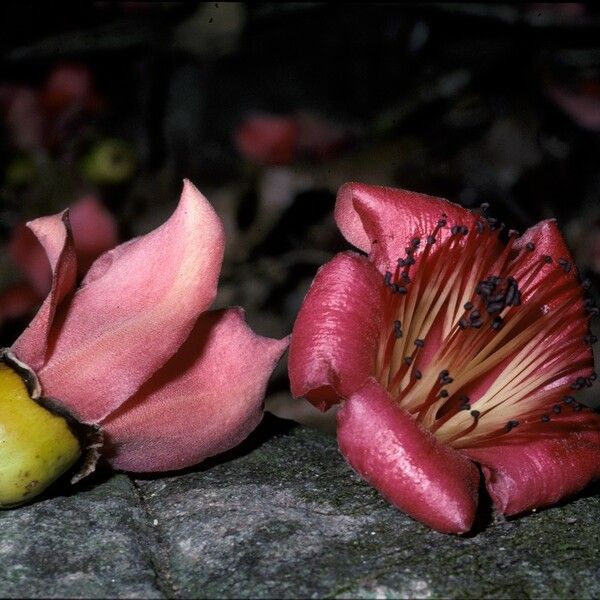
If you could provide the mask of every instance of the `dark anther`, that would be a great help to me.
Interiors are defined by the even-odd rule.
[[[586,334],[588,335],[584,336],[584,342],[587,344],[591,345],[596,343],[597,342],[597,338],[595,335],[591,334]]]
[[[449,375],[449,371],[445,369],[439,373],[439,376],[440,380]]]
[[[471,312],[469,317],[471,321],[478,319],[481,315],[479,310],[476,309]]]
[[[488,210],[490,206],[489,203],[485,202],[480,205],[481,210],[484,212]]]
[[[482,221],[478,220],[475,225],[477,233],[481,234],[484,232],[484,228],[485,228],[484,224]]]
[[[490,227],[493,228],[498,224],[498,220],[495,218],[491,217],[487,219],[487,221]]]
[[[407,283],[410,283],[411,281],[409,274],[405,271],[404,270],[401,274],[401,278]]]
[[[598,376],[596,372],[592,372],[592,373],[589,378],[589,380],[593,381],[597,381],[596,380]]]
[[[584,377],[579,377],[571,384],[572,389],[582,389],[585,385],[586,382]]]
[[[409,257],[404,260],[405,267],[406,266],[410,266],[415,264],[415,259],[411,257]]]
[[[408,356],[407,356],[403,358],[403,360],[405,364],[410,366],[412,363],[412,357]]]
[[[586,309],[589,315],[594,316],[599,314],[600,312],[599,308],[595,306],[591,306]]]
[[[386,286],[390,286],[391,284],[392,274],[390,271],[386,271],[384,278],[384,282]]]
[[[403,258],[399,258],[397,262],[397,263],[399,267],[403,267],[405,266],[405,262]]]
[[[411,241],[411,246],[416,249],[418,247],[419,247],[421,241],[420,238],[413,238]]]
[[[445,219],[442,219],[438,220],[437,226],[441,228],[446,226],[447,225],[447,221]]]
[[[464,305],[464,309],[467,311],[471,310],[473,308],[473,304],[470,302],[466,302]]]
[[[407,288],[399,285],[397,284],[393,284],[392,288],[394,293],[406,294],[407,292]]]
[[[446,376],[448,377],[444,377],[441,381],[442,384],[447,385],[451,384],[454,381],[452,377]]]
[[[509,229],[508,236],[510,238],[516,238],[519,236],[519,232],[517,230],[511,229],[510,231]]]
[[[490,302],[487,306],[486,308],[488,313],[491,314],[501,311],[504,307],[505,306],[504,301],[499,301],[495,302]]]
[[[431,235],[428,235],[426,239],[426,243],[429,245],[433,245],[436,241],[435,237]]]
[[[501,329],[504,323],[502,317],[498,316],[493,319],[491,326],[492,325],[493,330],[497,330]]]
[[[584,279],[581,283],[583,289],[588,290],[591,286],[591,281],[588,279]]]
[[[555,405],[553,408],[553,412],[556,414],[560,414],[561,410],[561,409],[560,405]]]
[[[467,235],[469,232],[469,231],[468,227],[462,225],[461,232],[463,235]]]
[[[565,403],[566,404],[572,404],[574,401],[575,403],[575,398],[571,396],[565,396],[563,399],[563,400]]]
[[[461,226],[457,225],[453,225],[451,229],[451,233],[452,235],[456,235],[460,233],[461,231]]]
[[[394,329],[394,335],[396,339],[402,338],[401,321],[397,320],[395,320],[393,325]]]
[[[420,379],[422,378],[422,374],[420,370],[417,369],[414,371],[414,375],[416,379]]]
[[[481,319],[477,319],[473,321],[471,321],[470,326],[473,328],[478,329],[483,325],[483,321]]]
[[[443,398],[447,398],[449,396],[449,392],[447,390],[443,389],[442,389],[439,394],[439,396]]]
[[[526,245],[526,249],[531,252],[533,252],[535,249],[535,244],[532,242],[528,242]]]
[[[544,423],[546,423],[550,421],[550,416],[548,415],[544,415],[541,417],[541,421]]]
[[[546,264],[551,264],[553,261],[552,257],[549,255],[544,255],[543,258],[543,262]]]
[[[506,425],[507,431],[511,431],[511,430],[519,425],[519,421],[513,420],[509,420]]]
[[[420,348],[423,348],[425,344],[425,341],[421,339],[416,339],[414,342],[415,345]]]
[[[459,329],[463,330],[467,328],[468,326],[468,322],[464,319],[461,318],[458,323],[458,325]]]
[[[480,415],[480,411],[476,410],[473,410],[472,409],[471,414],[475,419],[478,419]]]
[[[558,263],[563,270],[568,274],[571,270],[571,263],[565,259],[559,257],[558,262]]]

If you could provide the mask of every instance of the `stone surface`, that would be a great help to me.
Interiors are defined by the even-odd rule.
[[[148,539],[148,523],[134,486],[126,475],[115,475],[106,481],[96,481],[80,488],[72,495],[47,497],[33,504],[8,511],[0,511],[0,597],[75,597],[98,598],[114,597],[141,598],[157,598],[162,596],[157,586]]]
[[[509,521],[500,520],[484,510],[477,532],[466,538],[434,533],[395,510],[350,471],[338,452],[334,439],[312,430],[288,427],[284,422],[270,420],[240,449],[189,473],[132,480],[120,474],[68,496],[55,496],[21,509],[0,513],[0,596],[232,597],[455,598],[504,597],[531,598],[600,598],[600,563],[597,542],[600,537],[600,499],[592,491],[568,504]],[[268,437],[275,424],[281,433]]]

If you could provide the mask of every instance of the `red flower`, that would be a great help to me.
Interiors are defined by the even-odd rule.
[[[585,298],[568,251],[553,220],[543,221],[520,236],[510,231],[507,244],[502,243],[496,221],[443,200],[411,192],[351,183],[341,188],[334,213],[345,238],[367,254],[367,258],[352,252],[340,253],[320,269],[295,322],[290,350],[289,369],[293,396],[304,396],[322,410],[343,402],[338,415],[338,443],[350,465],[399,509],[441,532],[459,533],[470,530],[477,510],[480,464],[488,491],[498,509],[507,516],[554,503],[577,492],[600,475],[600,416],[575,401],[571,394],[594,380],[589,317],[598,311]]]
[[[132,471],[159,471],[183,468],[239,444],[262,418],[262,402],[267,380],[288,342],[256,336],[246,324],[241,309],[208,310],[215,297],[225,242],[222,223],[208,202],[191,183],[186,182],[177,210],[165,224],[145,236],[127,242],[100,256],[89,270],[78,290],[74,291],[77,270],[75,250],[67,213],[38,219],[29,224],[46,251],[52,270],[52,288],[33,321],[11,348],[13,355],[36,373],[42,393],[79,422],[100,427],[106,439],[103,454],[112,467]]]

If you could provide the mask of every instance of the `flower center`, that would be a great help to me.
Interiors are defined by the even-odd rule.
[[[386,297],[382,332],[376,366],[377,378],[401,406],[445,443],[457,448],[474,447],[506,435],[531,435],[539,427],[561,418],[566,412],[585,410],[571,395],[574,389],[590,386],[596,376],[592,371],[593,360],[590,345],[596,340],[589,332],[589,318],[599,310],[584,295],[569,262],[563,258],[540,254],[533,243],[518,243],[518,233],[510,231],[506,246],[499,240],[500,231],[494,219],[480,218],[470,230],[462,224],[448,225],[446,215],[442,215],[435,229],[423,238],[415,235],[393,272],[387,272],[384,278]]]

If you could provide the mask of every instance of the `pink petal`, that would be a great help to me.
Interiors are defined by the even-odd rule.
[[[104,252],[118,245],[118,234],[116,221],[109,211],[92,195],[81,199],[72,205],[70,212],[70,218],[78,262],[78,270],[80,275],[86,274],[94,260]]]
[[[138,390],[140,386],[172,356],[188,336],[199,314],[208,308],[214,299],[224,246],[224,234],[221,222],[209,203],[191,183],[186,181],[178,208],[167,222],[147,235],[122,245],[103,255],[95,262],[68,308],[62,314],[62,322],[53,329],[54,339],[47,362],[38,374],[46,394],[59,399],[83,422],[96,422],[107,416]]]
[[[382,276],[367,259],[356,254],[348,252],[338,254],[319,270],[299,312],[293,331],[289,359],[289,372],[292,394],[296,397],[304,396],[318,408],[325,410],[342,398],[348,398],[374,372],[382,312],[382,292],[384,288]]]
[[[44,363],[49,342],[50,332],[58,305],[75,287],[77,266],[76,258],[67,210],[60,214],[36,219],[28,224],[46,252],[52,273],[52,281],[48,295],[34,318],[14,344],[12,348],[16,356],[35,370],[39,370]]]
[[[555,219],[548,219],[540,222],[525,231],[514,243],[514,248],[520,250],[526,247],[528,243],[534,243],[534,249],[530,254],[531,257],[530,262],[537,261],[541,261],[544,256],[550,256],[556,262],[560,259],[565,259],[571,264],[571,268],[569,272],[564,274],[564,280],[577,280],[577,270],[574,264],[571,254],[561,233],[558,227]],[[534,284],[547,277],[547,271],[543,270],[532,280]]]
[[[446,533],[463,533],[470,529],[474,520],[478,497],[479,472],[472,462],[449,447],[438,443],[434,436],[394,403],[385,390],[375,380],[371,380],[346,402],[338,414],[338,442],[342,453],[351,466],[368,482],[393,504],[412,517],[437,530]]]
[[[506,515],[514,515],[534,508],[552,505],[580,491],[600,476],[600,416],[593,413],[582,414],[558,421],[564,426],[556,436],[544,435],[522,444],[509,444],[470,449],[463,451],[472,459],[481,463],[488,491],[498,509]],[[569,424],[569,429],[564,428]]]
[[[443,199],[405,190],[374,186],[358,183],[345,183],[338,192],[335,213],[336,222],[344,237],[353,245],[370,254],[380,270],[384,272],[395,268],[397,259],[405,255],[405,247],[412,238],[426,236],[432,233],[438,221],[444,213],[450,225],[464,225],[471,228],[476,218],[470,211]],[[450,234],[450,227],[442,230],[438,235],[440,241]]]
[[[104,422],[103,427],[108,437],[110,463],[113,467],[129,471],[160,471],[184,468],[238,445],[259,423],[263,415],[262,404],[267,381],[287,345],[287,340],[274,340],[256,335],[245,323],[243,310],[236,308],[220,311],[211,311],[201,316],[189,338],[172,359],[124,405]]]
[[[37,293],[40,298],[44,297],[50,289],[52,280],[52,273],[46,252],[32,231],[24,224],[19,224],[12,231],[8,249],[10,257],[15,264],[20,269]]]

